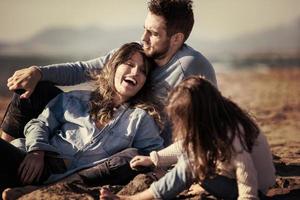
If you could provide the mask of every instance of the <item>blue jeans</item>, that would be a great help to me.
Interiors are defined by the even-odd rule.
[[[5,188],[12,187],[23,186],[18,175],[18,169],[20,165],[25,157],[27,153],[21,150],[9,143],[1,139],[0,140],[0,163],[1,161],[0,168],[0,195]],[[57,174],[66,172],[66,167],[63,160],[61,158],[57,158],[52,154],[50,152],[46,152],[44,160],[45,165],[44,166],[43,173],[40,182],[36,182],[32,183],[40,185],[42,182],[48,178],[50,174],[57,173]]]
[[[171,199],[184,190],[189,188],[194,181],[194,179],[186,157],[182,155],[178,160],[176,166],[163,177],[159,180],[151,185],[150,188],[154,194],[155,198],[162,199]],[[212,195],[218,198],[227,199],[237,199],[238,195],[237,183],[235,179],[231,179],[224,176],[217,175],[217,176],[211,179],[206,179],[202,182],[201,186],[208,192]]]

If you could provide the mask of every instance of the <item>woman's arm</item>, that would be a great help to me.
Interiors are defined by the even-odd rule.
[[[136,120],[140,120],[132,145],[132,147],[139,149],[139,150],[142,154],[147,155],[152,151],[157,150],[159,150],[163,148],[163,140],[160,136],[160,132],[158,127],[153,118],[144,111],[143,110],[143,114],[141,114],[140,119],[136,119]]]
[[[54,134],[56,129],[65,121],[64,117],[64,113],[66,109],[68,101],[68,96],[66,93],[62,93],[49,102],[41,114],[35,119],[30,120],[26,125],[24,129],[24,133],[26,141],[25,143],[27,152],[35,151],[39,150],[48,151],[52,151],[56,152],[56,149],[52,147],[49,143],[49,139],[51,138],[52,134]]]

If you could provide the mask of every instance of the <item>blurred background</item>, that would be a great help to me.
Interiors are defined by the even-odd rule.
[[[299,199],[300,191],[300,137],[299,133],[300,125],[300,0],[194,0],[195,26],[187,43],[205,55],[212,63],[217,73],[218,85],[223,94],[236,102],[254,116],[262,131],[266,135],[271,148],[277,173],[276,186],[268,193],[276,199]],[[16,69],[33,65],[42,65],[91,59],[102,55],[126,42],[140,40],[147,11],[147,3],[143,0],[26,0],[0,0],[0,120],[1,122],[12,93],[7,90],[6,82]]]
[[[33,65],[42,65],[91,59],[102,55],[126,42],[139,40],[143,30],[144,21],[147,11],[146,1],[138,0],[112,0],[108,1],[102,0],[53,0],[49,1],[43,0],[28,0],[24,1],[14,0],[0,0],[0,71],[0,96],[10,95],[6,88],[6,80],[17,68]],[[195,23],[193,31],[187,43],[204,54],[213,64],[217,72],[238,68],[261,67],[294,67],[300,65],[300,0],[241,0],[237,1],[233,0],[194,0]]]

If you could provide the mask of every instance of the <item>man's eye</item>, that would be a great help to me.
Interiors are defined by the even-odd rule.
[[[151,34],[156,37],[160,35],[159,34],[154,32],[154,33]]]

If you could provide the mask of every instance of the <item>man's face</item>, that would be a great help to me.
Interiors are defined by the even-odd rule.
[[[168,53],[170,46],[170,39],[167,35],[166,28],[166,23],[163,17],[155,15],[150,12],[148,12],[145,22],[144,28],[144,32],[141,39],[143,43],[143,48],[147,56],[151,57],[154,59],[161,59],[165,58]]]

